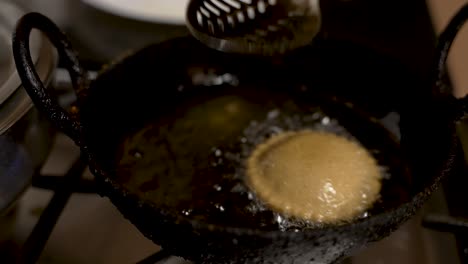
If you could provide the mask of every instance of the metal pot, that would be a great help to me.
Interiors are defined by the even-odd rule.
[[[443,177],[452,174],[460,147],[454,126],[466,113],[467,98],[459,101],[444,92],[443,74],[448,51],[457,32],[468,17],[467,4],[452,21],[440,38],[435,73],[436,82],[421,81],[394,61],[367,48],[328,39],[274,61],[264,58],[220,53],[206,48],[191,38],[176,39],[157,45],[152,45],[104,69],[89,85],[68,40],[48,18],[36,13],[28,14],[20,20],[13,43],[16,64],[24,85],[37,106],[80,147],[96,179],[100,194],[109,198],[123,214],[145,235],[173,254],[204,263],[333,263],[366,243],[384,238],[414,214],[436,188]],[[391,178],[383,181],[382,197],[366,217],[339,225],[326,225],[298,230],[250,224],[260,216],[242,208],[237,201],[246,201],[247,194],[234,201],[231,187],[217,193],[209,183],[242,167],[242,160],[225,158],[220,166],[212,146],[222,147],[242,156],[241,135],[259,116],[268,120],[268,111],[277,107],[281,110],[288,107],[284,101],[259,104],[265,98],[280,99],[285,97],[303,104],[297,112],[314,113],[312,109],[320,107],[336,118],[366,147],[377,150],[376,158],[389,166]],[[44,31],[56,46],[72,77],[78,100],[72,112],[67,112],[51,99],[50,94],[38,79],[25,43],[33,27]],[[193,95],[205,98],[218,95],[243,96],[252,102],[238,111],[247,111],[237,127],[226,125],[234,136],[226,143],[222,137],[227,132],[221,128],[205,128],[207,115],[218,114],[218,108],[199,116],[200,126],[193,127],[198,121],[178,127],[171,121],[186,115],[199,101],[193,101]],[[118,159],[122,152],[143,163],[137,173],[118,165]],[[391,113],[401,118],[393,123],[399,130],[392,134],[383,127],[379,119]],[[202,203],[211,206],[205,211],[199,206],[192,211],[180,210],[187,200],[191,203]],[[123,141],[138,132],[142,139],[123,151]],[[224,209],[210,203],[212,197],[229,199]],[[148,146],[159,146],[164,152],[146,151]],[[169,164],[177,169],[160,169],[159,164]],[[150,191],[163,198],[151,199],[146,195]],[[185,158],[190,150],[195,153],[193,161]],[[265,92],[251,97],[247,92]],[[220,139],[213,145],[202,142]],[[254,134],[266,132],[256,129]]]
[[[0,36],[2,59],[0,66],[0,119],[0,214],[6,213],[7,209],[12,206],[21,193],[29,186],[34,173],[44,163],[52,144],[53,129],[47,119],[40,115],[23,87],[14,66],[11,45],[11,35],[14,30],[14,26],[18,18],[22,16],[25,12],[9,2],[0,2]],[[35,32],[30,41],[30,46],[33,51],[33,60],[38,70],[39,76],[46,84],[50,84],[56,65],[56,56],[49,41],[43,38],[39,32]]]

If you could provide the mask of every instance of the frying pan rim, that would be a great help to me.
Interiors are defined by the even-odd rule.
[[[373,223],[380,223],[379,219],[386,218],[390,218],[398,211],[416,211],[422,204],[439,185],[441,179],[451,172],[457,154],[456,153],[458,146],[458,139],[453,136],[455,132],[452,128],[452,138],[446,161],[438,171],[433,173],[432,180],[421,187],[421,191],[405,202],[397,206],[367,217],[353,220],[349,222],[337,225],[333,224],[329,224],[316,228],[306,229],[296,233],[292,230],[283,231],[279,230],[264,230],[255,228],[224,226],[205,223],[165,212],[164,210],[156,207],[156,205],[147,200],[139,198],[137,195],[127,190],[123,185],[112,179],[107,170],[101,168],[87,145],[86,137],[80,147],[86,158],[88,159],[90,168],[95,175],[99,175],[100,180],[112,189],[112,195],[107,195],[112,201],[114,194],[119,194],[121,198],[130,199],[141,209],[146,208],[158,212],[159,216],[169,215],[176,220],[174,224],[187,224],[197,230],[206,230],[211,232],[215,232],[260,236],[268,238],[300,238],[315,237],[321,233],[336,232],[368,226],[373,226]],[[95,80],[99,80],[102,76],[111,75],[114,69],[119,66],[125,64],[129,58],[153,48],[160,47],[169,42],[173,42],[190,39],[190,36],[185,36],[172,39],[161,43],[151,44],[140,50],[133,50],[126,53],[109,63],[104,65],[98,72],[96,79],[90,82],[88,89],[96,89]],[[379,53],[374,49],[352,41],[336,40],[341,43],[346,42],[351,43],[353,47],[357,47],[372,53]],[[392,59],[386,54],[385,58],[390,59],[407,69],[399,60]],[[414,214],[403,214],[408,218]],[[87,97],[82,100],[86,101]],[[86,97],[90,94],[86,93]]]

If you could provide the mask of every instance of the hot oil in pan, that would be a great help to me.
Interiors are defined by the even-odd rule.
[[[172,113],[145,125],[141,130],[128,136],[119,149],[117,177],[132,192],[136,193],[143,199],[152,201],[157,207],[192,219],[224,226],[259,228],[269,230],[297,230],[317,226],[317,224],[295,219],[272,211],[256,198],[245,184],[245,162],[255,147],[273,135],[286,131],[296,131],[306,129],[331,132],[345,137],[351,140],[356,140],[338,121],[324,113],[319,106],[304,105],[284,94],[276,94],[258,89],[250,89],[230,91],[226,89],[221,92],[207,92],[179,103]],[[370,150],[376,154],[382,169],[382,177],[388,179],[391,172],[380,155],[380,150]],[[361,216],[366,217],[369,211]]]

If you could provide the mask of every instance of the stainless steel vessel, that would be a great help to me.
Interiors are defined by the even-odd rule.
[[[51,146],[53,133],[48,121],[41,117],[33,105],[31,100],[22,86],[14,66],[11,45],[11,35],[17,20],[25,12],[11,2],[5,1],[0,1],[0,213],[5,213],[15,200],[30,183],[35,170],[39,168],[45,160]],[[30,46],[34,51],[33,59],[41,79],[48,84],[50,83],[56,66],[56,56],[49,42],[37,32],[30,39]]]

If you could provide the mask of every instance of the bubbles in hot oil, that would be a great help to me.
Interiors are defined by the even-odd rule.
[[[249,192],[248,194],[251,194],[252,199],[251,200],[250,198],[251,202],[247,207],[246,209],[250,212],[254,214],[270,210],[260,201],[258,199],[253,193]]]
[[[281,225],[283,221],[284,220],[282,216],[278,214],[277,216],[276,214],[276,221],[281,227]]]
[[[222,155],[222,151],[220,149],[216,149],[215,151],[215,155],[216,157],[220,157]]]
[[[223,207],[224,206],[218,203],[217,203],[213,206],[215,206],[215,208],[221,212],[224,212],[225,210],[225,208]]]
[[[231,189],[231,192],[236,193],[242,193],[247,191],[247,189],[244,185],[240,183],[236,183]]]
[[[322,117],[323,116],[320,112],[316,112],[311,115],[307,115],[302,117],[302,121],[305,122],[309,123],[310,122],[314,122],[314,123],[319,121]]]
[[[325,126],[330,124],[330,118],[328,117],[324,117],[321,122],[323,126],[324,124]]]
[[[283,214],[275,213],[274,215],[274,219],[280,231],[288,231],[299,232],[304,229],[317,227],[321,224],[319,223],[312,223],[311,221],[299,219],[296,219],[287,215]]]
[[[186,216],[190,216],[192,214],[193,210],[191,209],[184,209],[183,211],[182,209],[182,214]]]
[[[327,115],[318,109],[311,109],[310,113],[306,114],[294,112],[289,112],[277,109],[274,109],[266,113],[264,119],[256,120],[250,122],[249,126],[245,128],[243,135],[239,140],[241,151],[241,156],[239,161],[241,165],[239,170],[235,173],[237,178],[243,179],[245,172],[242,168],[245,162],[257,145],[262,143],[274,135],[280,133],[290,131],[310,130],[321,131],[337,134],[353,141],[357,141],[337,120]],[[295,231],[322,226],[324,224],[319,221],[312,222],[307,220],[298,219],[283,213],[272,212],[270,208],[257,198],[258,197],[247,188],[247,198],[251,201],[246,208],[250,212],[255,215],[267,211],[273,213],[271,221],[279,229],[283,231]],[[337,194],[336,187],[329,183],[323,186],[322,198],[328,201],[336,207],[340,206],[339,199],[335,201]],[[368,214],[363,214],[365,218]]]
[[[247,125],[240,136],[230,145],[215,145],[209,149],[210,155],[211,170],[220,172],[220,180],[209,185],[211,189],[210,195],[214,197],[220,197],[221,200],[211,200],[209,207],[213,212],[217,212],[223,217],[237,216],[239,208],[235,208],[231,203],[242,204],[240,221],[256,219],[252,224],[263,228],[297,232],[306,229],[321,226],[321,224],[292,217],[288,215],[275,212],[268,205],[263,203],[248,186],[245,181],[245,163],[255,147],[274,135],[289,131],[297,131],[306,129],[332,132],[349,138],[353,138],[336,120],[328,116],[318,109],[312,109],[309,114],[295,110],[291,111],[283,108],[273,108],[265,112],[263,117],[247,121]],[[199,211],[183,210],[182,215],[195,217]],[[225,203],[225,192],[231,193],[232,200]],[[234,106],[227,106],[228,111],[238,111]],[[329,185],[328,191],[332,192],[334,187]]]
[[[275,109],[273,110],[269,112],[268,111],[267,118],[270,119],[274,119],[278,117],[280,113],[278,109]]]
[[[238,86],[239,82],[238,78],[234,75],[227,73],[220,75],[216,73],[213,71],[208,71],[206,72],[200,69],[197,70],[197,71],[192,74],[192,83],[195,85],[213,86],[216,85],[228,84],[234,86]]]
[[[211,166],[214,167],[216,167],[222,165],[224,162],[223,151],[221,149],[217,148],[212,148],[213,158],[211,162]]]
[[[302,220],[294,219],[285,215],[279,214],[275,214],[275,219],[278,226],[281,231],[287,231],[300,232],[300,230],[302,230],[306,228],[310,228],[317,225],[305,220]]]

